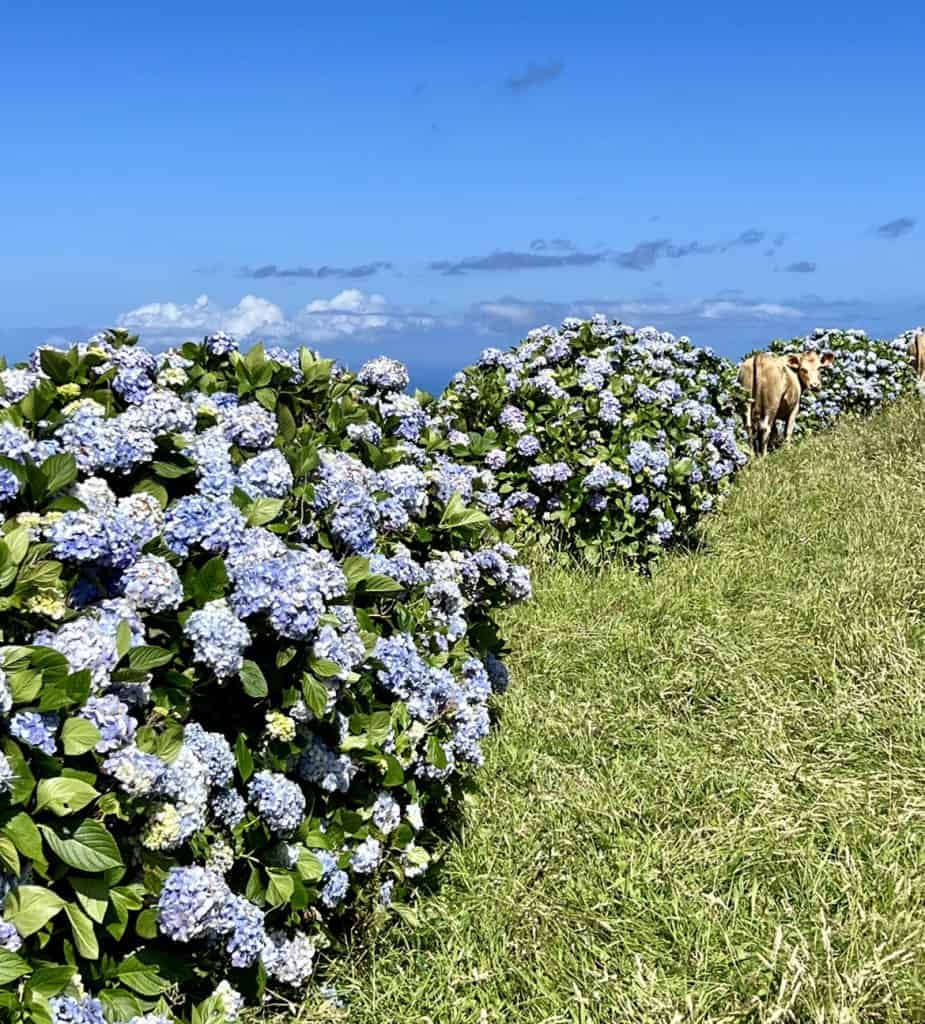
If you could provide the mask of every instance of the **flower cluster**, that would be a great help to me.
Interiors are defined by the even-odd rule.
[[[796,432],[806,434],[831,427],[844,415],[868,415],[900,397],[915,385],[911,359],[906,349],[909,340],[903,335],[893,341],[870,339],[862,329],[843,330],[818,328],[806,336],[772,342],[771,351],[778,353],[809,351],[830,351],[836,356],[832,365],[822,370],[822,386],[819,391],[803,393]]]
[[[453,455],[463,438],[443,435],[428,399],[407,394],[408,372],[389,358],[372,360],[355,377],[311,352],[254,349],[244,355],[226,334],[154,356],[123,332],[109,332],[68,350],[42,348],[28,363],[0,375],[0,593],[4,646],[0,646],[0,945],[4,959],[0,1008],[43,1007],[37,1018],[59,1024],[115,1022],[166,1024],[175,1020],[233,1021],[247,996],[260,999],[265,986],[300,990],[322,964],[347,916],[363,907],[376,914],[401,899],[432,861],[435,823],[467,768],[481,763],[493,696],[507,686],[495,609],[530,596],[530,578],[488,520],[496,480]]]
[[[488,513],[496,527],[536,531],[594,561],[614,549],[644,565],[673,542],[688,540],[702,515],[716,508],[746,458],[736,418],[735,367],[711,351],[650,327],[638,329],[597,316],[590,321],[566,320],[560,328],[544,327],[532,331],[522,343],[508,352],[487,348],[476,365],[455,376],[437,407],[455,459],[476,470],[484,485],[472,500]]]

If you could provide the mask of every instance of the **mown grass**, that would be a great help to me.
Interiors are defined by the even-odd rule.
[[[803,443],[748,470],[723,515],[710,526],[703,551],[669,558],[648,581],[616,566],[595,575],[559,569],[538,570],[535,601],[509,615],[514,683],[473,796],[436,887],[417,903],[418,928],[401,921],[354,945],[333,978],[348,1003],[343,1019],[362,1024],[589,1024],[593,1022],[925,1022],[925,410],[909,402],[879,417]],[[321,1020],[310,1002],[298,1019]]]

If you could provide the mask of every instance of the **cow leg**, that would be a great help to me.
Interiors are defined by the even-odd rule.
[[[773,421],[770,421],[768,417],[764,416],[759,421],[756,428],[756,439],[757,445],[756,450],[758,455],[763,455],[767,454],[769,442],[773,426]]]
[[[784,443],[788,445],[791,444],[796,420],[799,409],[797,405],[789,414],[786,421]]]

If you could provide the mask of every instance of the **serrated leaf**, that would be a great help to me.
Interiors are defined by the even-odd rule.
[[[172,462],[160,461],[156,461],[152,463],[152,469],[157,475],[166,479],[176,479],[186,475],[192,472],[193,466],[182,466]]]
[[[266,898],[272,907],[281,906],[289,902],[294,892],[294,881],[288,872],[280,869],[268,869],[268,883],[266,893]]]
[[[0,949],[0,986],[6,986],[22,977],[31,973],[32,969],[28,962],[17,954],[4,949]]]
[[[45,997],[50,998],[60,994],[72,980],[77,971],[76,967],[68,965],[45,966],[36,969],[30,978],[28,986],[30,991]]]
[[[7,548],[10,562],[18,565],[25,557],[30,543],[29,532],[25,527],[18,527],[3,535],[3,541]]]
[[[119,623],[116,634],[116,644],[117,654],[120,659],[128,652],[132,644],[132,634],[129,622],[124,620]]]
[[[59,816],[66,816],[80,811],[100,795],[93,786],[76,779],[60,778],[43,779],[39,782],[36,801],[36,812],[46,809]]]
[[[239,734],[235,744],[235,756],[239,773],[243,781],[247,782],[253,773],[254,766],[253,759],[243,734]]]
[[[285,503],[284,499],[274,498],[259,498],[251,503],[246,515],[247,523],[252,526],[262,526],[276,518],[282,509]]]
[[[255,662],[244,659],[240,675],[245,694],[255,699],[260,699],[268,696],[268,686],[262,670]]]
[[[77,478],[78,472],[76,460],[71,453],[59,453],[51,456],[42,463],[40,468],[46,479],[47,492],[50,495],[71,485]]]
[[[91,960],[97,959],[99,955],[99,946],[93,928],[93,923],[84,911],[74,904],[69,903],[64,905],[64,911],[70,922],[73,936],[79,954]]]
[[[99,872],[123,866],[121,855],[115,841],[102,825],[92,820],[84,820],[73,833],[60,835],[47,825],[38,826],[51,849],[65,864],[84,872]]]
[[[6,866],[8,872],[18,877],[21,871],[21,867],[19,853],[13,841],[8,836],[0,836],[0,863]]]
[[[353,555],[345,559],[341,568],[347,580],[348,588],[352,589],[369,575],[369,559],[362,556]]]
[[[109,902],[109,892],[110,888],[102,878],[71,875],[67,880],[75,891],[79,903],[90,918],[98,923],[102,924]]]
[[[396,593],[405,589],[402,584],[388,576],[380,574],[370,574],[362,581],[361,588],[364,593]]]
[[[66,720],[62,729],[61,737],[65,754],[69,756],[78,756],[93,749],[101,739],[101,733],[97,727],[85,719],[77,717],[71,717]]]
[[[330,694],[324,684],[310,676],[306,675],[303,679],[302,685],[303,695],[306,703],[316,719],[322,719],[325,715]]]
[[[141,995],[150,997],[160,995],[170,989],[172,982],[162,977],[155,965],[143,962],[138,955],[132,955],[122,962],[116,970],[116,976],[126,986]]]
[[[43,870],[47,867],[47,862],[43,852],[41,834],[29,815],[24,812],[19,812],[3,826],[2,833],[12,841],[20,853],[32,861]]]
[[[128,653],[128,663],[131,670],[146,671],[167,664],[173,659],[174,655],[171,651],[155,646],[148,645],[132,648]]]
[[[65,903],[57,894],[44,887],[31,885],[21,885],[6,896],[4,918],[12,924],[24,939],[38,931],[61,910]]]

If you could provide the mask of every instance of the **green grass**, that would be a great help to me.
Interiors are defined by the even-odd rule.
[[[773,456],[748,470],[724,513],[710,526],[703,551],[669,558],[648,581],[616,566],[596,575],[550,568],[537,571],[535,601],[509,615],[514,681],[474,796],[465,805],[460,839],[449,849],[438,885],[418,902],[419,927],[399,921],[352,947],[333,978],[349,1002],[346,1020],[363,1024],[580,1024],[584,1022],[925,1022],[925,409],[912,403]],[[310,1005],[298,1019],[319,1020]]]

